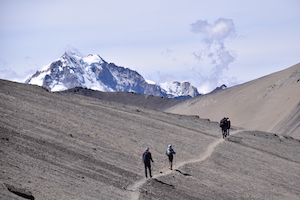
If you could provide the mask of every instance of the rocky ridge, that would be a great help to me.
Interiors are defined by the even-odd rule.
[[[131,69],[118,66],[113,63],[109,63],[96,54],[91,54],[86,57],[82,57],[70,52],[65,52],[61,58],[40,70],[26,80],[26,83],[39,85],[46,88],[50,91],[60,91],[79,87],[101,91],[106,92],[115,92],[119,91],[132,92],[141,94],[158,96],[170,98],[188,98],[200,95],[196,87],[192,86],[189,82],[182,82],[175,81],[172,83],[150,83],[143,78],[139,73]]]

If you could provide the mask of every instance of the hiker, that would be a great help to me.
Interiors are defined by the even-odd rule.
[[[229,118],[227,118],[227,136],[229,136],[230,129],[231,127],[231,123]]]
[[[151,165],[150,161],[154,162],[152,158],[151,152],[150,152],[148,147],[147,146],[144,152],[143,151],[142,158],[144,163],[145,171],[145,175],[146,179],[148,177],[147,174],[147,167],[149,170],[150,179],[152,177],[151,170]]]
[[[227,135],[228,124],[227,119],[225,116],[220,122],[220,126],[222,131],[223,138],[225,138]]]
[[[172,169],[173,163],[173,154],[177,154],[176,153],[173,149],[171,144],[169,145],[168,146],[168,147],[166,151],[166,155],[168,156],[169,164],[169,169],[173,170]]]

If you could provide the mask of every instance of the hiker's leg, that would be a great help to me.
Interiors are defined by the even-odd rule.
[[[170,163],[170,168],[172,171],[172,164],[173,160],[173,156],[172,153],[169,159]]]
[[[151,169],[151,165],[149,165],[148,167],[149,169],[149,173],[151,179],[152,176]]]
[[[147,167],[146,162],[144,166],[145,168],[145,176],[147,179]]]

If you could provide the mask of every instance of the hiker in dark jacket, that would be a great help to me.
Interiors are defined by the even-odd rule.
[[[168,144],[168,147],[166,151],[166,155],[168,156],[169,164],[169,169],[173,170],[172,169],[173,163],[173,155],[177,153],[173,150],[171,143],[169,146]]]
[[[145,175],[146,179],[148,177],[147,174],[147,167],[149,170],[150,179],[152,177],[151,170],[151,165],[150,161],[154,162],[152,158],[151,151],[150,153],[148,146],[144,152],[143,151],[142,158],[144,163],[145,171]]]
[[[225,138],[227,135],[228,124],[227,119],[225,116],[220,122],[220,126],[222,131],[223,138]]]
[[[231,123],[229,118],[227,118],[227,136],[229,136],[230,129],[231,127]]]

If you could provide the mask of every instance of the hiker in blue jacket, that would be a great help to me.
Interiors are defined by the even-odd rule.
[[[142,158],[144,163],[145,171],[145,175],[146,179],[148,177],[147,174],[147,167],[149,170],[150,179],[152,177],[151,170],[151,165],[150,161],[154,162],[152,158],[151,152],[150,152],[148,147],[147,146],[144,152],[143,151]]]
[[[169,169],[173,170],[172,169],[173,163],[173,155],[176,154],[176,153],[172,147],[171,143],[169,146],[168,144],[168,147],[166,151],[166,155],[168,156],[169,164]]]

